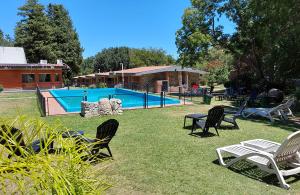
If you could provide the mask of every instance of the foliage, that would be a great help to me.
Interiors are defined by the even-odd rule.
[[[296,89],[294,94],[297,100],[300,101],[300,89],[298,88]]]
[[[298,36],[300,32],[300,15],[298,9],[300,2],[296,0],[287,1],[259,0],[191,0],[192,6],[186,10],[183,19],[183,26],[177,33],[177,41],[176,41],[180,56],[180,60],[184,65],[195,64],[200,61],[207,52],[210,47],[220,46],[225,49],[231,52],[234,57],[235,63],[235,68],[238,74],[250,72],[251,70],[252,76],[256,80],[261,80],[266,83],[285,83],[292,78],[297,78],[300,72],[300,66],[298,66],[300,59],[300,37]],[[222,17],[226,17],[236,25],[236,32],[230,35],[223,33],[223,25],[217,25],[215,21],[219,20]],[[193,37],[199,35],[199,38],[195,39]]]
[[[239,64],[244,63],[248,65],[257,76],[259,78],[268,83],[286,83],[287,80],[291,78],[297,78],[300,72],[298,64],[300,62],[299,45],[300,40],[299,36],[300,28],[300,24],[298,23],[300,16],[298,9],[300,2],[295,0],[287,1],[274,1],[269,0],[259,1],[251,0],[243,2],[241,1],[234,2],[229,0],[224,6],[224,12],[229,15],[233,22],[237,24],[238,28],[237,32],[232,37],[226,46],[232,48],[236,59],[240,59]]]
[[[97,88],[107,88],[107,84],[102,82],[98,83],[96,85]]]
[[[97,88],[96,84],[93,84],[89,85],[90,90],[91,89],[93,89]]]
[[[81,48],[78,35],[76,31],[73,26],[72,21],[67,10],[62,6],[64,5],[48,4],[47,14],[52,30],[53,34],[52,35],[52,43],[54,47],[53,50],[55,53],[56,59],[62,59],[64,63],[68,65],[75,74],[79,72],[79,67],[82,63],[83,59],[82,54],[83,49]]]
[[[0,94],[3,90],[3,87],[0,83]]]
[[[7,33],[5,36],[3,32],[0,28],[0,46],[11,47],[14,45],[14,41]]]
[[[130,67],[130,63],[129,48],[127,47],[115,47],[117,48],[112,48],[104,49],[100,52],[95,55],[95,62],[94,66],[95,70],[99,70],[102,72],[117,70],[120,70],[121,68],[121,63],[123,63],[124,69],[132,68]]]
[[[165,65],[169,65],[174,63],[174,59],[169,55],[167,55],[165,51],[161,49],[140,49],[124,47],[117,47],[115,48],[110,48],[104,49],[93,57],[87,58],[84,63],[86,64],[86,69],[91,70],[93,64],[94,66],[94,71],[98,72],[100,70],[101,72],[110,71],[121,70],[121,62],[125,69],[137,67],[142,66],[150,66]]]
[[[0,118],[0,124],[4,124],[9,131],[2,131],[1,135],[1,142],[4,144],[9,142],[10,144],[0,150],[1,159],[0,160],[0,187],[1,193],[5,193],[12,194],[16,193],[31,194],[81,194],[99,194],[109,187],[109,184],[103,181],[101,168],[98,169],[89,162],[82,160],[83,155],[80,151],[86,147],[78,148],[74,139],[65,139],[61,137],[64,129],[61,125],[55,125],[51,127],[39,119],[29,119],[23,116],[20,116],[12,120]],[[32,153],[30,149],[26,149],[22,146],[17,133],[14,137],[8,135],[12,126],[22,130],[23,138],[26,143],[31,143],[35,140],[45,139],[45,147],[37,154]],[[47,148],[54,141],[56,147],[64,147],[50,154]],[[15,146],[20,150],[21,157],[7,148]],[[12,158],[7,158],[9,153]]]
[[[46,11],[43,5],[39,4],[38,0],[27,0],[26,4],[19,8],[19,14],[22,18],[20,22],[18,22],[15,31],[15,45],[24,48],[27,58],[30,63],[36,63],[43,59],[47,60],[51,63],[56,63],[56,59],[60,59],[70,67],[73,74],[77,74],[80,70],[79,66],[81,65],[83,60],[82,55],[83,48],[81,48],[78,35],[74,28],[68,12],[62,5],[49,4]],[[69,79],[72,76],[67,75]]]
[[[80,72],[81,75],[92,74],[94,71],[95,57],[93,56],[91,57],[89,57],[83,60],[83,63],[81,67]],[[95,72],[97,72],[100,70],[95,70]]]
[[[130,66],[132,67],[149,66],[168,65],[169,65],[174,63],[174,60],[172,56],[171,55],[167,55],[165,51],[161,49],[156,49],[152,48],[148,49],[141,49],[131,48],[130,50],[129,48],[130,60]]]
[[[204,70],[208,71],[209,73],[207,77],[208,84],[212,86],[215,83],[219,84],[227,82],[229,79],[229,75],[233,65],[232,66],[233,61],[232,56],[228,53],[227,53],[222,49],[215,47],[214,48],[210,48],[208,51],[208,55],[206,56],[202,66],[203,66]]]
[[[18,15],[22,18],[20,22],[18,22],[15,31],[15,45],[18,46],[23,47],[25,51],[27,59],[30,63],[36,63],[43,59],[53,63],[56,59],[55,53],[53,49],[52,37],[53,33],[50,23],[44,11],[44,6],[38,3],[38,0],[27,0],[26,4],[19,8],[19,12]]]
[[[210,29],[209,28],[209,24],[206,18],[205,12],[206,6],[201,7],[201,9],[197,9],[193,3],[193,7],[186,9],[182,18],[183,27],[176,32],[176,44],[178,49],[179,57],[179,62],[185,66],[195,66],[199,62],[204,59],[207,54],[207,51],[211,44],[212,39],[209,33]]]

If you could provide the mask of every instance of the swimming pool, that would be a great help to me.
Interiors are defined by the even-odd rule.
[[[103,98],[107,98],[111,97],[121,99],[123,108],[136,108],[144,106],[144,93],[139,92],[131,90],[116,88],[101,88],[97,89],[78,89],[64,90],[66,89],[49,90],[53,97],[57,98],[56,99],[65,110],[67,112],[81,112],[81,101],[83,101],[84,94],[86,94],[88,102],[97,102]],[[148,106],[159,106],[161,102],[160,101],[160,96],[152,94],[148,94]],[[173,105],[180,104],[180,101],[178,99],[170,98],[165,98],[165,105]]]

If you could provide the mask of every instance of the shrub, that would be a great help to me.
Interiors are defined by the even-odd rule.
[[[101,82],[96,84],[97,88],[107,88],[107,87],[106,83],[103,83]]]
[[[297,100],[300,101],[300,88],[297,88],[295,91],[294,95]]]
[[[61,129],[66,129],[59,125],[50,126],[39,119],[28,119],[22,116],[12,120],[7,120],[0,118],[0,125],[4,124],[7,127],[15,127],[22,130],[23,136],[25,143],[31,143],[35,140],[39,140],[46,137],[45,146],[37,155],[20,146],[17,136],[13,137],[9,137],[4,133],[10,131],[1,131],[0,137],[1,143],[9,141],[10,145],[7,147],[15,146],[19,149],[20,153],[23,157],[0,145],[0,190],[1,194],[58,194],[99,194],[111,186],[104,182],[101,173],[103,166],[94,166],[89,162],[82,160],[86,153],[86,146],[79,147],[75,144],[75,140],[71,138],[67,139],[63,139]],[[46,148],[53,140],[56,148],[60,147],[63,149],[57,150],[50,154]],[[9,153],[12,158],[7,158]]]
[[[90,85],[89,86],[90,89],[95,89],[96,87],[96,85],[94,84],[92,84]]]
[[[3,90],[3,87],[0,83],[0,94]]]

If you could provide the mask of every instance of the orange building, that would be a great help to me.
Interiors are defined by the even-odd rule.
[[[13,47],[0,47],[0,85],[2,85],[5,90],[12,89],[35,89],[37,86],[41,88],[58,88],[63,87],[62,73],[63,65],[61,64],[47,64],[46,60],[41,60],[41,64],[28,64],[25,55],[23,48]]]
[[[0,85],[2,85],[4,89],[34,89],[38,86],[41,88],[60,88],[63,86],[62,77],[62,71],[63,65],[53,64],[0,64]]]

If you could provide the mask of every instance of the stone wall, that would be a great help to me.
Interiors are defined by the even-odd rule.
[[[109,99],[105,98],[103,99],[102,99],[98,102],[90,102],[82,101],[81,104],[81,115],[84,117],[100,116],[105,115],[111,115],[122,114],[123,112],[122,107],[122,103],[120,99],[114,99],[116,98]]]

